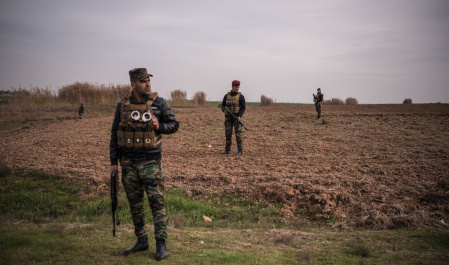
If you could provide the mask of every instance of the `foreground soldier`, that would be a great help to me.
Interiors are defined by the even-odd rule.
[[[167,220],[163,194],[164,188],[164,175],[161,163],[161,155],[162,147],[161,142],[162,134],[172,134],[178,130],[179,124],[174,114],[164,99],[151,92],[150,74],[148,74],[146,68],[136,68],[129,71],[132,92],[121,100],[117,105],[111,131],[110,151],[111,171],[117,172],[119,158],[122,169],[122,181],[129,203],[134,225],[137,241],[134,246],[125,250],[124,255],[148,249],[149,245],[145,230],[144,199],[144,191],[146,192],[153,215],[156,244],[156,259],[160,260],[169,257],[166,249],[167,227]]]
[[[246,109],[246,105],[244,96],[239,92],[240,82],[241,81],[235,80],[232,83],[232,90],[225,95],[221,105],[225,107],[237,117],[237,120],[225,111],[225,130],[226,140],[225,151],[221,154],[230,154],[231,147],[232,141],[232,130],[234,126],[235,131],[236,141],[238,149],[237,155],[242,155],[243,148],[241,131],[242,133],[242,126],[239,122]]]
[[[318,114],[317,118],[318,120],[321,116],[321,103],[323,100],[323,95],[320,88],[317,89],[317,93],[316,97],[314,94],[314,100],[317,113]]]

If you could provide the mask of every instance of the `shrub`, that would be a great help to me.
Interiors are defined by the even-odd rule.
[[[265,96],[266,95],[261,95],[261,106],[268,106],[273,105],[273,99],[270,98]]]
[[[356,98],[348,97],[346,100],[346,104],[349,105],[358,105],[358,100]]]
[[[186,92],[178,89],[170,92],[171,100],[171,104],[176,105],[186,105],[187,101],[187,99]]]
[[[406,98],[405,100],[404,98],[403,104],[412,104],[412,99],[410,98]]]
[[[68,85],[62,87],[58,92],[58,97],[66,102],[76,104],[80,103],[95,104],[102,104],[115,103],[123,97],[123,96],[131,91],[131,87],[128,85],[109,85],[107,86],[103,84],[102,85],[85,82],[75,82],[75,83]]]
[[[343,105],[344,103],[342,99],[337,98],[333,98],[329,100],[323,100],[322,103],[324,105]]]
[[[200,91],[195,93],[192,99],[192,102],[196,105],[200,106],[204,106],[205,105],[207,101],[206,100],[206,93],[202,91]]]

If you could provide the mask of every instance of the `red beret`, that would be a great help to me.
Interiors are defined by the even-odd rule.
[[[232,86],[239,86],[240,85],[240,81],[236,80],[233,80],[232,82]]]

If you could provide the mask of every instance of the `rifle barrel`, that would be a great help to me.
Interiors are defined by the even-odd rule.
[[[238,118],[224,106],[221,105],[223,104],[219,104],[218,107],[222,109],[223,111],[226,110],[234,119],[238,120]],[[248,132],[248,130],[244,124],[240,121],[237,121],[245,128]]]
[[[113,228],[112,233],[113,231],[113,235],[115,238],[115,230],[116,232],[115,225],[115,214],[117,207],[117,172],[113,171],[111,173],[111,204],[112,214],[113,224]]]

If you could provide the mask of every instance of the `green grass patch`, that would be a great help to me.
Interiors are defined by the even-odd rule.
[[[231,223],[234,227],[243,228],[254,228],[261,227],[278,228],[287,226],[282,220],[282,216],[278,212],[280,206],[277,207],[245,201],[231,195],[226,195],[221,198],[217,204],[214,200],[197,200],[193,197],[187,196],[182,190],[173,188],[165,192],[164,197],[167,210],[168,224],[178,227],[228,227]],[[86,221],[99,220],[100,213],[111,213],[110,202],[110,198],[105,198],[90,202],[86,202],[82,208],[78,210],[76,214],[71,214],[68,221]],[[132,224],[132,218],[129,209],[129,205],[125,193],[121,191],[118,198],[118,211],[121,222]],[[146,213],[148,222],[152,222],[151,212],[146,195],[144,207]],[[211,218],[213,222],[203,222],[203,215]]]
[[[188,104],[189,105],[170,105],[170,107],[175,109],[176,108],[198,108],[199,106],[192,105]]]
[[[447,229],[422,229],[379,231],[334,231],[323,228],[310,228],[305,230],[277,229],[237,229],[230,226],[226,228],[200,228],[190,227],[178,228],[168,227],[169,237],[167,243],[169,258],[165,263],[174,264],[446,264],[448,251],[447,240],[449,233]],[[158,263],[154,260],[155,246],[150,234],[150,246],[148,250],[133,254],[126,257],[122,255],[123,250],[131,246],[135,241],[131,224],[124,224],[117,227],[116,237],[112,237],[109,225],[103,221],[84,224],[80,223],[67,223],[49,222],[41,224],[25,223],[19,224],[4,223],[0,228],[0,252],[3,264],[31,264],[35,263],[56,264],[147,264]],[[286,237],[291,240],[281,240]]]
[[[402,147],[413,147],[416,145],[414,143],[406,142],[402,142],[404,143],[400,143],[399,146]]]
[[[222,194],[213,199],[197,200],[194,195],[188,196],[182,190],[173,188],[164,193],[168,215],[168,243],[169,259],[165,262],[171,264],[446,264],[449,251],[449,227],[431,229],[427,228],[388,230],[336,230],[324,225],[284,223],[279,211],[282,205],[268,205],[242,199],[232,194]],[[133,245],[135,238],[128,203],[122,187],[120,189],[118,208],[121,224],[116,226],[116,237],[112,237],[110,196],[91,199],[80,195],[87,190],[88,184],[68,181],[56,176],[36,171],[27,172],[11,170],[0,165],[0,214],[0,255],[4,264],[135,264],[158,263],[154,260],[155,246],[151,233],[152,221],[148,201],[145,196],[145,208],[150,249],[124,257],[123,250]],[[210,217],[212,222],[203,222],[203,215]]]
[[[33,122],[14,122],[0,123],[0,131],[4,131],[11,130],[13,129],[26,127],[35,125],[36,124],[42,124],[54,122],[55,121],[35,121]]]
[[[216,227],[226,227],[231,223],[235,226],[242,228],[268,226],[280,227],[284,225],[279,214],[275,208],[271,208],[267,205],[254,203],[250,201],[244,201],[231,195],[222,196],[217,204],[214,200],[197,200],[186,195],[183,191],[176,189],[172,189],[167,192],[165,196],[169,215],[183,215],[183,221],[181,225],[192,226],[202,226],[206,225]],[[212,219],[212,223],[205,223],[202,219],[203,215]]]
[[[4,103],[9,101],[10,97],[11,96],[0,96],[0,101],[3,101]]]
[[[5,216],[12,218],[29,220],[35,222],[39,222],[46,218],[56,218],[66,214],[82,204],[77,197],[81,186],[79,184],[66,182],[61,179],[61,178],[44,173],[35,171],[27,172],[9,170],[4,168],[1,170],[0,181],[1,190],[0,197],[0,213]]]

